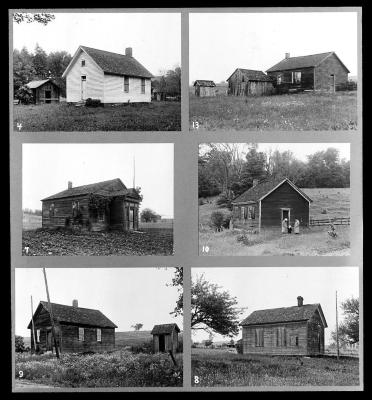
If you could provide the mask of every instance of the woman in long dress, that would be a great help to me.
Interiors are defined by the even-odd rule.
[[[299,234],[300,221],[297,219],[295,219],[294,228],[294,232],[295,234]]]
[[[287,233],[288,231],[288,227],[287,218],[284,218],[282,222],[282,233]]]

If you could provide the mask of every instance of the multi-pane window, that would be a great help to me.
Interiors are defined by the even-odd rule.
[[[255,207],[253,206],[248,206],[248,219],[255,219]]]
[[[54,203],[51,203],[49,207],[49,216],[52,217],[55,215],[55,208]]]
[[[101,336],[101,329],[99,328],[97,328],[97,341],[100,342],[102,341]]]
[[[297,72],[293,72],[292,81],[292,82],[296,83],[300,83],[301,81],[301,72],[299,71],[295,71]]]
[[[141,78],[141,93],[145,93],[145,79],[143,78]]]
[[[276,331],[276,345],[279,347],[284,347],[287,345],[286,340],[286,331],[285,327],[278,327]]]
[[[84,81],[86,81],[86,76],[81,76],[81,80]]]
[[[255,346],[258,347],[263,347],[264,345],[264,332],[263,328],[259,328],[255,329]]]
[[[85,60],[83,60],[85,59],[81,60],[81,66],[84,67],[85,67]]]
[[[84,341],[84,328],[79,327],[78,330],[79,330],[78,333],[78,340],[80,341]]]
[[[124,78],[124,92],[128,93],[129,91],[129,78],[130,77],[126,76]]]

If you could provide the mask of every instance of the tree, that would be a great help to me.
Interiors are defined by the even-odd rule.
[[[15,338],[15,351],[18,352],[24,352],[26,350],[25,347],[24,340],[22,336],[16,335]]]
[[[142,222],[156,222],[160,219],[160,215],[159,215],[154,211],[148,208],[147,208],[143,210],[142,211],[140,214],[140,218]]]
[[[341,307],[344,316],[344,320],[340,324],[338,330],[338,335],[341,345],[347,345],[357,343],[359,342],[359,298],[353,298],[348,299],[341,303]],[[331,333],[333,341],[336,342],[336,331]]]
[[[19,24],[23,22],[31,23],[33,22],[37,22],[46,25],[50,22],[55,19],[54,15],[50,13],[19,13],[15,12],[14,14],[13,12],[13,21]]]
[[[141,323],[137,323],[133,325],[130,327],[134,328],[135,331],[140,331],[140,330],[143,326],[143,324]]]
[[[21,86],[15,93],[15,98],[19,99],[22,104],[28,104],[32,102],[33,98],[32,90],[27,86],[23,85],[25,86]]]
[[[37,44],[36,43],[35,52],[33,58],[33,64],[35,71],[35,76],[40,79],[50,78],[50,73],[48,69],[48,60],[46,52]]]

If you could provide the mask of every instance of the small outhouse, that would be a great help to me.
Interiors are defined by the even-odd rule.
[[[209,80],[197,80],[194,82],[195,94],[196,96],[201,97],[212,97],[216,95],[216,85],[213,81]]]
[[[150,333],[153,335],[153,347],[154,353],[171,351],[176,354],[178,347],[178,333],[180,333],[179,327],[174,322],[169,324],[165,324],[155,325]]]
[[[32,90],[33,98],[33,102],[36,104],[42,104],[55,103],[60,101],[60,89],[58,85],[51,79],[44,80],[39,80],[31,81],[25,85]]]

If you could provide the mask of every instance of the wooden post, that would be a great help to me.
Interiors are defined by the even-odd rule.
[[[338,315],[337,298],[337,290],[336,292],[336,338],[337,354],[337,358],[339,361],[339,345],[338,328]]]
[[[46,289],[47,297],[49,308],[50,317],[51,321],[52,329],[52,334],[56,351],[56,357],[59,358],[59,353],[58,346],[56,338],[55,328],[54,324],[54,320],[51,303],[50,302],[49,292],[48,287],[45,269],[43,266],[43,271]]]
[[[32,331],[34,346],[35,354],[36,352],[36,347],[35,332],[33,316],[33,300],[31,295],[31,315],[32,327]]]

